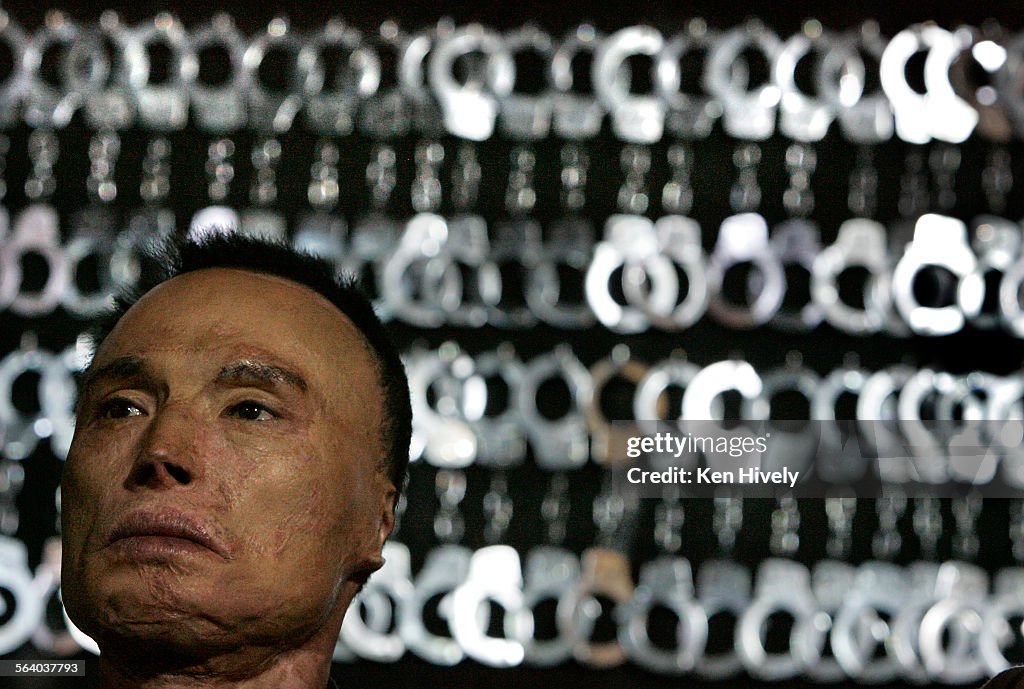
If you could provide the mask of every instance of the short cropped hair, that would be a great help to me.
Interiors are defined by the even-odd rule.
[[[408,466],[412,417],[408,379],[397,348],[370,302],[353,277],[337,275],[333,265],[324,259],[295,249],[284,243],[213,230],[198,237],[174,238],[147,252],[153,260],[145,262],[136,286],[115,296],[113,308],[97,319],[91,333],[96,351],[130,308],[146,293],[160,284],[185,273],[212,268],[233,268],[280,277],[309,288],[326,298],[354,324],[375,363],[384,399],[381,438],[386,451],[380,468],[391,480],[398,494],[403,490]]]

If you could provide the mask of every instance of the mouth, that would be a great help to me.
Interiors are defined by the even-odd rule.
[[[107,540],[107,545],[120,551],[139,556],[171,556],[180,553],[209,551],[225,559],[229,559],[227,550],[221,542],[211,534],[211,529],[190,515],[176,510],[140,511],[130,513],[116,525]]]

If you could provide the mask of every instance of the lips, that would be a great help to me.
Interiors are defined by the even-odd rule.
[[[107,540],[109,546],[125,539],[140,537],[164,537],[177,538],[192,542],[208,549],[228,560],[228,552],[222,543],[211,534],[211,529],[188,514],[175,510],[162,510],[160,511],[139,511],[130,513],[118,523]]]

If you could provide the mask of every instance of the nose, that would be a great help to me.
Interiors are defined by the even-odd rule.
[[[199,421],[182,408],[168,405],[154,415],[143,437],[127,481],[129,488],[144,488],[162,490],[189,485],[202,477],[203,469],[201,434]]]

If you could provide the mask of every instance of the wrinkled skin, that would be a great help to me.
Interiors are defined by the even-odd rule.
[[[88,380],[80,403],[76,431],[62,479],[63,598],[72,621],[100,643],[103,687],[320,689],[326,684],[332,650],[346,609],[365,577],[382,565],[381,549],[393,526],[394,487],[380,469],[382,394],[371,356],[350,320],[313,290],[284,279],[248,271],[216,268],[183,274],[153,289],[129,310],[96,352],[92,372],[122,357],[137,357],[134,364]],[[130,550],[109,543],[114,529],[130,512],[176,510],[207,530],[216,548],[163,540],[182,547]],[[306,390],[284,380],[222,375],[237,364],[278,366],[302,377]]]

